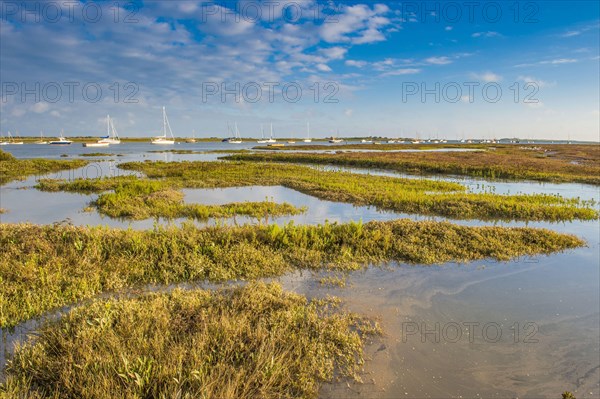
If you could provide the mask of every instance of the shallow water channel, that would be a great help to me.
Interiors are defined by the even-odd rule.
[[[310,296],[336,295],[344,300],[346,308],[379,320],[385,333],[367,348],[367,361],[362,384],[333,383],[324,386],[320,395],[325,398],[467,398],[558,397],[565,389],[574,392],[577,398],[600,398],[600,227],[598,221],[567,223],[527,223],[532,227],[542,227],[579,236],[587,240],[588,246],[556,255],[530,257],[507,262],[479,261],[464,265],[451,263],[433,266],[394,264],[370,268],[349,274],[346,288],[333,288],[319,284],[320,274],[297,272],[277,279],[288,289]],[[306,214],[272,219],[269,223],[313,224],[329,222],[388,220],[404,217],[415,219],[445,219],[378,211],[372,207],[361,207],[318,199],[281,186],[184,190],[186,203],[219,204],[237,201],[262,201],[266,199],[308,207]],[[82,210],[94,196],[65,193],[42,193],[32,188],[36,179],[32,177],[24,181],[10,183],[0,188],[0,206],[9,211],[0,216],[1,223],[29,222],[46,224],[67,220],[77,225],[106,225],[118,227],[151,228],[155,220],[132,222],[115,220]],[[437,178],[466,184],[471,191],[491,191],[499,194],[542,193],[599,200],[598,187],[578,184],[556,184],[525,182],[491,182],[461,177]],[[124,146],[119,149],[123,155],[111,161],[94,162],[94,166],[53,177],[97,177],[90,172],[96,169],[102,175],[127,173],[117,168],[115,162],[146,159],[175,160],[214,160],[217,154],[194,154],[150,153],[132,150]],[[26,322],[12,334],[3,331],[1,360],[23,333],[35,327],[35,322]],[[200,225],[219,223],[263,223],[267,221],[239,217],[230,220],[196,222]],[[467,225],[483,225],[491,223],[472,220],[454,222]],[[526,224],[497,222],[498,225],[522,226]],[[401,175],[387,172],[367,171],[372,174]],[[14,154],[18,156],[49,156],[45,154]],[[368,173],[358,169],[343,169],[358,173]]]

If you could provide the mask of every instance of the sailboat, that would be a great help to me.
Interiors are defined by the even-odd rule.
[[[312,141],[312,139],[310,137],[310,125],[308,121],[307,124],[307,138],[302,141],[306,143],[311,143]]]
[[[343,139],[340,139],[339,136],[339,129],[337,132],[337,136],[335,137],[332,136],[330,140],[329,139],[329,143],[339,143],[343,142]]]
[[[271,122],[270,127],[270,137],[267,141],[266,139],[266,143],[276,143],[276,139],[273,138],[273,125]]]
[[[20,145],[24,144],[23,141],[15,141],[10,132],[9,130],[8,133],[8,144],[13,145]]]
[[[107,115],[107,135],[100,140],[94,143],[82,143],[83,147],[108,147],[110,143],[109,141],[104,141],[107,140],[111,140],[110,137],[110,126],[111,124],[109,115]]]
[[[40,131],[40,140],[35,142],[34,144],[38,144],[43,145],[48,144],[48,142],[44,140],[43,131]]]
[[[151,141],[152,144],[161,145],[171,145],[175,144],[175,140],[166,114],[166,110],[164,105],[162,109],[163,113],[163,135],[161,136],[154,137]],[[167,138],[167,127],[170,134],[170,138]]]
[[[269,140],[264,138],[264,128],[262,123],[261,125],[261,139],[256,141],[259,144],[264,144],[269,142]]]
[[[9,143],[6,141],[2,141],[2,137],[0,132],[0,146],[8,145]]]
[[[100,143],[105,144],[103,143],[110,144],[120,144],[120,140],[117,132],[114,126],[114,123],[112,117],[111,119],[109,115],[107,115],[107,136],[102,138],[98,141],[99,145]]]
[[[242,142],[237,123],[235,123],[234,133],[234,137],[227,139],[227,142],[231,144],[241,144]]]
[[[192,138],[189,138],[184,141],[187,143],[196,143],[195,134],[195,129],[193,129]]]
[[[73,142],[71,140],[67,140],[64,136],[64,130],[61,129],[60,135],[58,139],[59,140],[54,140],[49,142],[50,145],[69,145]]]

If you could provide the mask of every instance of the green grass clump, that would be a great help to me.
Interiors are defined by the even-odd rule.
[[[297,208],[288,203],[279,204],[271,201],[255,202],[242,202],[219,205],[185,204],[183,200],[184,196],[182,192],[172,189],[145,190],[142,182],[142,190],[135,189],[138,183],[117,187],[113,193],[105,193],[100,195],[97,200],[92,203],[100,213],[115,218],[123,218],[137,220],[141,220],[149,218],[188,218],[204,220],[211,218],[226,218],[238,215],[249,216],[257,219],[287,215],[295,215],[304,212],[305,208]]]
[[[85,166],[89,162],[82,160],[68,160],[70,161],[60,160],[32,159],[17,159],[9,153],[0,150],[0,185],[8,183],[14,180],[23,180],[31,175],[39,175],[56,172],[69,169],[76,169]]]
[[[409,179],[357,174],[345,172],[320,170],[304,166],[272,163],[238,162],[225,163],[221,162],[134,162],[120,164],[122,168],[144,173],[149,178],[140,180],[138,184],[163,188],[214,188],[259,185],[280,185],[325,200],[375,206],[379,209],[406,213],[432,215],[461,219],[502,220],[543,220],[547,221],[590,220],[598,218],[598,212],[587,206],[594,205],[578,199],[566,199],[557,195],[498,195],[491,193],[465,193],[465,186],[455,183],[422,179]],[[60,190],[80,192],[99,192],[116,189],[119,185],[130,184],[136,178],[128,177],[102,179],[80,179],[72,181],[41,181],[37,188],[44,190]]]
[[[445,222],[415,222],[408,219],[388,222],[329,224],[314,226],[279,225],[199,228],[189,225],[141,231],[61,225],[43,226],[24,224],[0,224],[0,311],[0,328],[10,327],[51,310],[108,291],[151,284],[166,284],[185,281],[223,281],[239,279],[247,280],[280,275],[295,270],[317,270],[324,269],[340,271],[354,270],[376,263],[394,261],[418,264],[432,264],[452,261],[465,262],[488,258],[505,261],[522,256],[552,253],[585,245],[584,241],[572,235],[560,234],[546,229],[460,226]]]
[[[96,152],[92,152],[90,153],[84,153],[79,155],[79,156],[84,157],[96,157],[109,156],[113,156],[116,154],[110,153]]]
[[[246,399],[261,398],[316,398],[321,384],[340,376],[360,381],[359,371],[363,363],[363,342],[368,336],[379,333],[378,326],[357,315],[338,310],[338,302],[334,300],[308,300],[303,296],[283,292],[279,285],[258,283],[227,291],[177,290],[169,294],[150,294],[134,299],[97,301],[89,306],[72,310],[58,321],[46,324],[33,340],[18,348],[6,367],[7,381],[0,390],[12,397],[45,398],[224,398]]]
[[[211,218],[227,218],[239,215],[252,217],[258,219],[288,215],[296,215],[305,212],[306,208],[298,208],[288,203],[279,204],[272,201],[252,202],[240,202],[216,205],[188,204],[184,203],[184,193],[175,189],[180,184],[174,184],[164,181],[141,179],[132,176],[93,180],[87,179],[78,179],[68,182],[50,179],[40,180],[37,187],[46,191],[66,190],[87,193],[98,191],[113,190],[113,192],[103,192],[91,204],[100,213],[113,218],[140,220],[151,218],[187,218],[203,220]]]

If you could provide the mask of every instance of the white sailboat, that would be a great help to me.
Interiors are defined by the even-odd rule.
[[[276,139],[274,139],[273,134],[273,125],[271,122],[270,127],[270,137],[267,141],[266,139],[266,143],[276,143]]]
[[[335,137],[331,137],[331,140],[330,138],[329,143],[339,143],[343,142],[343,139],[340,139],[339,136],[339,129],[337,132],[337,136]]]
[[[228,139],[227,142],[231,144],[241,144],[242,142],[237,123],[235,123],[234,137]]]
[[[24,144],[23,141],[15,141],[10,132],[9,130],[8,133],[8,144],[13,145],[20,145]]]
[[[193,129],[192,138],[189,138],[184,141],[187,143],[196,143],[195,133],[195,129]]]
[[[311,143],[312,141],[312,139],[310,137],[310,125],[308,121],[307,124],[307,138],[302,141],[306,143]]]
[[[264,128],[262,123],[261,125],[261,139],[256,141],[259,144],[265,144],[269,142],[269,140],[264,138]]]
[[[82,143],[83,147],[108,147],[111,143],[107,140],[111,140],[111,134],[110,130],[111,124],[110,116],[108,114],[107,116],[107,134],[104,138],[103,136],[99,141],[92,143]]]
[[[161,136],[154,137],[151,141],[152,144],[161,145],[171,145],[175,144],[174,137],[166,114],[166,110],[164,105],[162,109],[163,113],[163,135]],[[170,137],[171,138],[167,138],[167,127],[169,131]]]
[[[0,146],[8,145],[9,143],[7,141],[3,141],[2,138],[1,132],[0,134]]]
[[[64,130],[61,129],[60,135],[58,139],[59,140],[54,140],[49,142],[50,145],[68,145],[72,144],[72,141],[71,140],[67,140],[64,136]]]
[[[40,140],[35,142],[34,144],[44,145],[49,144],[47,143],[49,142],[44,140],[43,131],[40,131]]]
[[[110,144],[120,144],[120,140],[117,132],[114,126],[114,123],[112,117],[111,119],[109,115],[107,115],[107,136],[102,138],[98,141],[99,145],[100,143],[105,144],[103,143]]]

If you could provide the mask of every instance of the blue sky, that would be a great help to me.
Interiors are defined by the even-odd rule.
[[[179,136],[226,136],[228,123],[237,123],[243,136],[258,136],[261,124],[273,124],[277,136],[303,135],[308,120],[314,136],[344,135],[351,136],[368,135],[453,138],[470,137],[508,137],[599,140],[600,10],[598,1],[478,2],[329,2],[310,0],[283,1],[239,1],[51,2],[2,2],[0,12],[0,80],[2,84],[0,130],[35,136],[42,128],[49,137],[64,128],[67,135],[99,135],[103,133],[105,115],[109,112],[122,136],[151,137],[161,129],[161,106],[166,106],[174,133]]]

